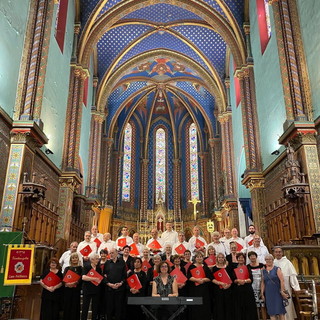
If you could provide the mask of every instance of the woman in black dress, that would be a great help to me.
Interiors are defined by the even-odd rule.
[[[127,296],[130,297],[141,297],[145,296],[147,282],[147,278],[146,274],[142,269],[142,262],[141,258],[137,257],[133,259],[133,270],[129,271],[128,278],[135,274],[136,274],[139,280],[142,287],[142,288],[139,289],[131,288],[128,284],[127,289]],[[126,318],[129,318],[133,320],[137,320],[144,319],[144,316],[140,307],[140,305],[128,305],[127,308],[127,313],[128,317]]]
[[[214,285],[213,288],[213,299],[214,303],[213,310],[214,310],[213,319],[218,320],[234,320],[234,309],[232,289],[232,285],[223,282],[214,278],[212,281]],[[221,270],[225,270],[230,279],[230,280],[234,280],[233,269],[227,262],[225,257],[223,253],[218,253],[216,257],[216,264],[212,270],[214,277],[215,273]]]
[[[63,277],[59,263],[58,258],[51,258],[48,263],[48,267],[45,271],[40,278],[40,284],[43,288],[41,299],[42,300],[41,305],[41,310],[40,316],[41,320],[59,320],[59,314],[61,307],[61,302],[63,290],[62,287],[62,281]],[[52,278],[56,278],[56,282],[52,282]],[[50,272],[56,276],[50,277]],[[50,281],[53,285],[49,285]]]
[[[90,264],[85,264],[83,268],[82,276],[83,284],[83,300],[82,309],[81,320],[87,320],[87,318],[90,302],[92,301],[91,305],[92,315],[92,319],[96,319],[98,312],[98,308],[100,288],[99,285],[95,285],[93,282],[99,283],[101,281],[98,276],[90,275],[91,271],[96,272],[101,275],[101,270],[98,265],[99,261],[99,255],[91,252],[90,257]]]
[[[184,276],[186,276],[186,271],[184,267],[185,266],[182,266],[181,256],[179,255],[174,255],[172,258],[173,262],[174,266],[173,264],[172,270],[177,269],[181,271]],[[178,289],[179,296],[185,297],[187,295],[186,288],[186,282],[182,283],[179,283],[179,281],[177,281]]]
[[[251,271],[245,264],[245,254],[239,251],[236,255],[238,261],[238,265],[235,270],[235,278],[234,282],[235,284],[234,289],[235,311],[235,320],[258,320],[256,306],[252,284],[253,279]],[[237,273],[240,277],[238,279]]]
[[[80,317],[80,294],[82,283],[81,279],[82,273],[82,268],[80,264],[79,257],[78,253],[76,252],[70,255],[70,266],[66,267],[64,273],[64,277],[68,272],[69,270],[80,276],[79,280],[71,283],[65,283],[64,292],[64,307],[63,320],[78,320]]]
[[[210,287],[210,283],[212,279],[212,275],[210,270],[204,262],[203,260],[204,256],[202,252],[198,251],[195,256],[195,262],[189,268],[187,277],[189,280],[189,296],[199,297],[203,297],[203,305],[197,306],[192,306],[190,311],[191,315],[191,319],[211,320],[211,302]],[[199,275],[198,277],[197,272]]]

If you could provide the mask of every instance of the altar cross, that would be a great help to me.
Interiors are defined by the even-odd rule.
[[[196,220],[197,211],[196,210],[196,206],[199,202],[200,203],[202,202],[196,198],[192,198],[194,199],[187,201],[191,203],[192,203],[194,208],[194,213],[193,211],[194,215],[194,220]]]

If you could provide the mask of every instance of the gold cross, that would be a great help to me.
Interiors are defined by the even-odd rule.
[[[194,220],[196,220],[197,210],[196,212],[196,207],[197,203],[201,203],[201,201],[196,198],[192,198],[194,199],[188,201],[188,202],[193,203],[194,209]]]

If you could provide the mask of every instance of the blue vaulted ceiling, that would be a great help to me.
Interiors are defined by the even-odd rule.
[[[108,20],[109,15],[116,9],[124,8],[119,17],[109,29],[105,31],[96,44],[96,75],[98,79],[98,93],[103,92],[105,87],[110,93],[104,104],[108,111],[107,126],[111,125],[113,117],[118,115],[117,126],[121,129],[130,114],[140,120],[142,125],[146,125],[149,117],[156,117],[157,113],[152,110],[152,105],[156,104],[159,99],[159,94],[163,94],[165,105],[158,106],[161,116],[172,121],[176,129],[188,113],[203,127],[211,127],[215,131],[216,121],[215,117],[216,103],[219,99],[215,95],[212,87],[207,80],[202,78],[200,70],[211,79],[226,97],[224,82],[225,78],[227,45],[225,39],[199,15],[192,11],[191,7],[184,5],[184,1],[152,1],[151,5],[144,1],[139,9],[132,11],[127,5],[131,3],[137,4],[139,0],[78,0],[80,3],[82,32],[94,24],[104,19]],[[243,37],[244,7],[244,0],[197,0],[196,2],[220,17],[220,21],[231,26],[236,25]],[[119,70],[121,71],[116,82],[108,83],[109,78]],[[148,52],[151,54],[139,61],[138,57]],[[181,58],[172,58],[172,52],[180,54]],[[161,55],[155,53],[151,58],[152,52],[161,49]],[[153,85],[154,89],[146,95],[146,90]],[[136,95],[137,90],[141,90],[140,94]],[[170,109],[173,121],[169,116]],[[144,102],[136,103],[139,99]],[[188,5],[194,2],[189,0]],[[136,110],[130,110],[135,106]]]

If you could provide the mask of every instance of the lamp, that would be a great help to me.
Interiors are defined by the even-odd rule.
[[[45,152],[45,154],[49,155],[50,154],[54,154],[50,149],[46,149]]]
[[[271,155],[279,155],[280,153],[280,151],[278,150],[276,150],[272,152]]]

